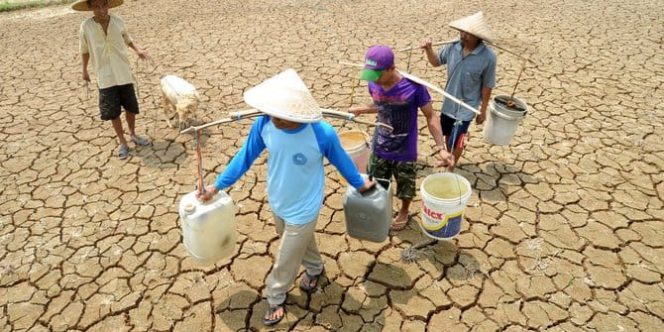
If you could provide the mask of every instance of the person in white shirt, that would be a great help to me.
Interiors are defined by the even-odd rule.
[[[125,115],[130,134],[131,141],[138,146],[145,146],[149,144],[149,140],[135,134],[135,116],[140,112],[134,88],[134,78],[132,74],[127,53],[127,46],[131,47],[141,59],[147,59],[148,54],[134,42],[128,32],[122,19],[109,13],[109,9],[123,4],[123,0],[79,0],[71,6],[75,11],[92,11],[94,16],[83,21],[80,27],[80,37],[79,46],[82,59],[83,80],[89,82],[88,64],[91,60],[99,90],[99,105],[102,121],[110,120],[119,141],[118,158],[125,159],[128,155],[129,151],[121,119],[121,108],[125,108]]]

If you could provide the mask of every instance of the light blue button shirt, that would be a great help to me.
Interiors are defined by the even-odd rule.
[[[479,108],[481,104],[481,91],[483,87],[491,88],[495,88],[496,82],[495,72],[496,64],[496,56],[494,52],[483,43],[480,43],[471,53],[464,57],[463,52],[463,46],[460,40],[456,42],[447,45],[440,49],[438,53],[438,60],[441,65],[447,64],[448,78],[445,91],[475,108]],[[446,98],[441,109],[442,113],[457,120],[470,121],[475,117],[475,113],[462,107],[462,106]]]

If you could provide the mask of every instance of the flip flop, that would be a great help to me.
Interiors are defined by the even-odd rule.
[[[406,228],[411,219],[411,215],[409,214],[405,220],[400,222],[395,222],[394,220],[391,226],[390,225],[390,230],[393,231],[400,231]]]
[[[123,160],[127,158],[129,153],[129,150],[127,146],[125,145],[120,145],[117,152],[117,155],[120,160]]]
[[[269,305],[269,307],[262,319],[263,320],[263,324],[267,326],[271,326],[276,324],[280,322],[284,317],[286,313],[286,310],[283,302],[282,304],[273,305]],[[276,317],[276,318],[272,319],[268,318],[270,317],[276,312],[280,309],[282,309],[282,315]]]
[[[317,287],[319,283],[320,277],[323,275],[324,269],[320,274],[316,275],[311,275],[307,272],[305,270],[305,273],[301,279],[300,278],[299,288],[304,291],[308,293],[310,293],[314,291]]]
[[[409,220],[408,218],[407,220],[406,220],[402,222],[393,222],[389,229],[392,231],[400,231],[406,228],[408,224]]]
[[[149,140],[143,137],[137,135],[131,137],[131,141],[138,146],[146,146],[150,144]]]

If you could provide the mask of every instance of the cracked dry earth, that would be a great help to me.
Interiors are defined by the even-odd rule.
[[[237,221],[239,236],[236,255],[213,266],[200,266],[188,256],[182,244],[177,208],[180,197],[194,188],[196,170],[193,138],[168,128],[159,111],[159,78],[173,72],[196,84],[204,99],[197,119],[201,122],[221,118],[226,112],[245,108],[242,91],[287,67],[297,68],[322,105],[342,109],[348,106],[356,68],[338,66],[337,60],[360,61],[367,46],[380,41],[401,48],[428,35],[442,41],[456,36],[444,24],[482,8],[504,46],[523,53],[536,63],[527,67],[516,94],[529,102],[530,111],[510,146],[491,146],[482,139],[481,128],[473,125],[469,148],[457,172],[470,180],[474,190],[459,238],[423,247],[412,264],[400,261],[402,250],[425,239],[415,224],[378,245],[346,237],[341,200],[345,191],[335,170],[327,166],[327,194],[315,234],[325,260],[328,279],[321,290],[309,296],[294,288],[288,295],[288,314],[276,330],[408,331],[511,331],[534,330],[569,331],[664,331],[664,171],[664,97],[663,2],[655,0],[615,1],[350,1],[157,1],[147,7],[144,1],[130,1],[113,11],[124,18],[138,43],[147,48],[155,63],[133,65],[139,82],[142,115],[138,119],[138,131],[152,137],[153,146],[133,149],[127,161],[116,160],[112,128],[98,119],[97,94],[82,85],[77,47],[77,28],[85,16],[62,6],[0,14],[0,141],[0,330],[187,331],[265,330],[259,319],[267,307],[261,295],[279,241],[265,199],[265,156],[229,191],[238,206]],[[211,182],[241,145],[252,121],[208,129],[204,135],[204,167]],[[521,63],[513,56],[498,50],[497,94],[510,94]],[[419,180],[433,172],[432,141],[421,119]],[[419,50],[412,54],[410,71],[442,86],[446,71],[427,67]],[[356,90],[355,103],[369,102],[364,84]],[[408,55],[400,52],[397,64],[405,69]],[[339,131],[356,127],[334,120]],[[411,211],[419,212],[419,198]]]

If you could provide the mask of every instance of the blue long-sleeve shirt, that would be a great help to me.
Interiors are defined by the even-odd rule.
[[[215,185],[217,189],[222,190],[232,185],[243,175],[266,148],[269,152],[267,186],[269,205],[275,214],[290,224],[305,224],[316,220],[324,199],[324,172],[323,157],[327,158],[338,170],[351,185],[358,189],[363,186],[364,181],[348,154],[344,151],[332,126],[323,121],[311,124],[303,124],[292,130],[285,130],[276,128],[268,116],[261,116],[254,123],[247,139],[241,149],[233,158],[224,171],[217,178]]]

